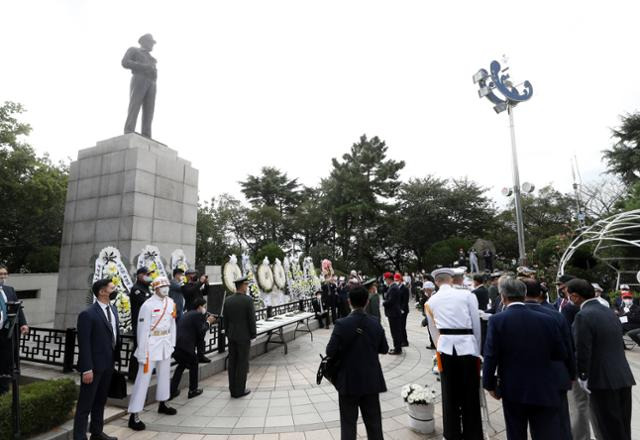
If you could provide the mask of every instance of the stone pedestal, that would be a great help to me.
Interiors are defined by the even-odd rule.
[[[77,160],[71,163],[65,210],[55,322],[55,328],[75,327],[78,313],[85,308],[93,271],[92,263],[101,249],[107,246],[117,247],[129,269],[133,269],[134,260],[144,246],[150,244],[158,247],[164,260],[169,264],[171,251],[182,248],[192,265],[195,261],[198,171],[187,161],[179,157],[177,152],[160,143],[135,134],[127,134],[99,142],[93,147],[79,151]]]

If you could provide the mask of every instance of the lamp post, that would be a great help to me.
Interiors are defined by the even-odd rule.
[[[508,72],[508,67],[502,68],[499,62],[494,60],[490,65],[490,71],[481,68],[473,77],[473,82],[479,86],[478,94],[480,98],[486,98],[494,105],[493,109],[498,114],[506,110],[509,116],[511,143],[513,190],[519,254],[519,265],[526,265],[526,260],[521,192],[520,188],[513,111],[514,107],[519,103],[526,101],[531,98],[533,92],[531,83],[527,80],[522,83],[522,92],[517,88],[521,84],[513,85]]]

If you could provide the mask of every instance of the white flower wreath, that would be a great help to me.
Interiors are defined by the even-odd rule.
[[[282,264],[277,257],[273,266],[273,270],[274,280],[275,284],[279,289],[284,290],[286,285],[286,277],[284,268]]]
[[[235,280],[242,278],[242,272],[240,268],[237,263],[237,259],[235,255],[231,255],[229,261],[224,265],[223,272],[223,279],[225,287],[231,292],[235,292]]]
[[[273,289],[274,283],[274,276],[271,269],[269,262],[268,257],[265,257],[262,264],[258,267],[257,274],[257,279],[260,286],[264,292],[269,292]]]

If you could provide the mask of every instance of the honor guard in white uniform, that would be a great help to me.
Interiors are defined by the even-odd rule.
[[[173,300],[168,296],[170,283],[166,277],[158,277],[150,284],[155,293],[142,305],[138,318],[137,335],[138,346],[134,354],[140,365],[131,396],[128,410],[130,414],[129,427],[135,430],[144,430],[145,426],[137,414],[143,410],[152,373],[155,368],[157,378],[156,399],[159,403],[158,412],[170,415],[175,415],[177,411],[165,404],[170,397],[170,374],[171,358],[176,342],[176,325],[175,321],[176,309]]]
[[[464,288],[457,288],[451,283],[455,273],[453,269],[441,268],[431,273],[440,290],[427,301],[425,307],[430,333],[435,342],[437,362],[441,380],[443,415],[443,439],[483,440],[480,404],[480,375],[481,331],[477,297]]]

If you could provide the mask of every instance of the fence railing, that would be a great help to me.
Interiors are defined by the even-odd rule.
[[[69,328],[65,330],[46,328],[30,327],[29,333],[20,338],[20,360],[62,367],[63,372],[70,372],[76,369],[79,351],[77,341],[77,332],[75,328]],[[256,320],[263,320],[270,317],[296,311],[312,311],[311,299],[307,298],[276,306],[271,306],[256,310]],[[210,327],[205,336],[205,353],[224,352],[227,345],[222,326],[217,323]],[[121,336],[120,357],[121,361],[117,368],[123,374],[128,375],[130,361],[134,348],[134,339],[132,335],[126,334]]]

